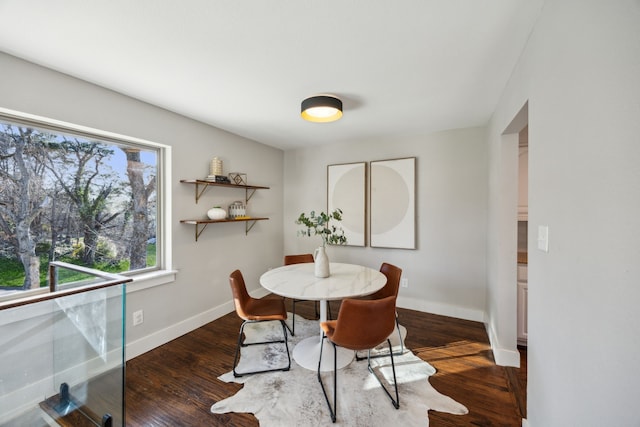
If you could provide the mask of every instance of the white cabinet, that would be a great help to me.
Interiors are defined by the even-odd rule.
[[[526,345],[528,332],[528,315],[527,311],[528,301],[527,264],[518,264],[517,300],[517,332],[518,344]]]
[[[528,217],[528,147],[519,147],[519,157],[518,172],[519,176],[518,183],[518,221],[527,221]]]

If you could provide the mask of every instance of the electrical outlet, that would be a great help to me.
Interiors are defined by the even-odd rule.
[[[136,326],[141,324],[145,321],[144,320],[143,310],[138,310],[133,313],[133,325]]]
[[[406,278],[401,278],[401,287],[406,288],[408,288],[409,284],[408,286],[408,279]]]

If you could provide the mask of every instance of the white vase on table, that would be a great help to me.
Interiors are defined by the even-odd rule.
[[[314,252],[314,264],[315,268],[314,271],[315,277],[322,278],[329,277],[330,273],[329,260],[324,246],[322,246],[317,248]]]

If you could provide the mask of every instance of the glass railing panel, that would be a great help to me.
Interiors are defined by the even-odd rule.
[[[112,418],[111,425],[116,426],[123,425],[124,396],[123,392],[124,370],[124,339],[123,322],[124,296],[123,292],[124,284],[85,293],[80,293],[55,300],[60,310],[56,313],[53,330],[53,351],[54,383],[59,391],[53,413],[49,411],[50,415],[66,416],[73,411],[77,411],[100,426],[107,417]]]
[[[50,299],[44,299],[8,308],[0,308],[0,426],[45,426],[49,425],[88,426],[124,426],[124,393],[125,335],[124,331],[125,295],[125,283],[87,289],[67,289],[50,295]],[[96,279],[82,278],[83,286]]]
[[[40,303],[19,307],[12,308],[0,311],[0,357],[2,361],[0,365],[0,425],[7,426],[19,425],[28,418],[33,423],[30,413],[34,413],[37,418],[37,405],[47,397],[56,393],[53,386],[52,317],[55,305],[54,301],[45,301]]]

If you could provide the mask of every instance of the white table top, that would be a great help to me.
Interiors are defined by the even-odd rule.
[[[360,265],[340,263],[330,263],[330,276],[326,278],[318,278],[314,276],[314,263],[301,263],[275,268],[264,273],[260,278],[260,282],[263,287],[273,293],[284,297],[308,300],[340,300],[346,298],[357,297],[371,294],[382,288],[386,283],[386,276],[377,270]]]

